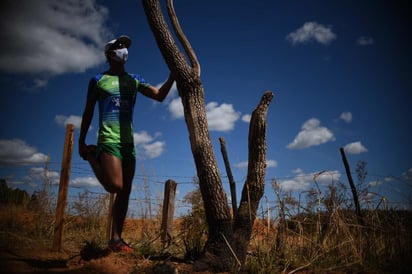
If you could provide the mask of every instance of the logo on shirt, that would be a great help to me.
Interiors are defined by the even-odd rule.
[[[112,97],[112,102],[116,108],[117,108],[124,111],[128,111],[130,107],[130,98],[114,97]]]
[[[118,97],[112,97],[112,101],[115,105],[116,107],[120,107],[121,102],[120,104],[120,98]]]

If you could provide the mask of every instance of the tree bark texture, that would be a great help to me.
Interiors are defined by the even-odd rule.
[[[268,108],[273,97],[273,93],[268,91],[263,94],[260,102],[252,114],[249,128],[248,147],[249,158],[248,159],[248,172],[246,181],[244,186],[242,192],[239,208],[237,213],[237,217],[234,222],[234,245],[239,261],[243,263],[246,258],[247,249],[251,236],[253,225],[259,204],[264,192],[266,168],[266,129],[267,123],[266,118]]]
[[[204,90],[198,72],[188,65],[185,60],[184,56],[179,50],[174,41],[165,21],[159,4],[157,0],[143,0],[143,4],[148,21],[163,56],[176,81],[177,86],[182,102],[184,109],[184,115],[189,133],[191,148],[195,163],[201,192],[204,203],[207,222],[209,226],[209,236],[206,249],[212,253],[219,256],[228,252],[225,248],[221,234],[222,232],[228,239],[232,239],[230,208],[227,203],[227,198],[224,191],[208,128],[204,98]]]
[[[192,153],[194,158],[200,189],[204,203],[209,232],[208,239],[205,249],[205,259],[209,265],[220,271],[229,270],[236,258],[241,257],[240,264],[244,262],[253,224],[260,199],[263,195],[266,164],[266,112],[273,96],[272,92],[265,92],[260,103],[253,113],[250,125],[249,138],[249,163],[247,180],[244,187],[238,213],[239,217],[233,222],[231,218],[230,209],[222,183],[209,132],[204,97],[204,90],[200,78],[200,68],[195,55],[188,42],[181,30],[174,12],[172,1],[168,0],[168,9],[171,20],[178,39],[182,43],[191,64],[187,63],[185,56],[178,48],[166,23],[158,0],[142,0],[145,13],[159,48],[175,80],[183,104],[185,121],[188,129]]]

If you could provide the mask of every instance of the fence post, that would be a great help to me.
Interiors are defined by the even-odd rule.
[[[232,203],[232,207],[234,219],[236,219],[237,215],[237,202],[236,189],[236,185],[232,174],[228,157],[226,147],[225,141],[223,137],[220,137],[219,139],[221,146],[221,151],[224,161],[227,175],[229,180],[231,195]]]
[[[67,200],[69,180],[70,178],[71,161],[72,159],[73,146],[74,124],[67,124],[66,129],[66,133],[63,154],[61,169],[60,178],[58,197],[56,212],[56,217],[54,231],[54,236],[52,246],[52,250],[60,252],[62,247],[63,229]]]
[[[358,219],[358,223],[361,225],[363,225],[363,218],[361,212],[360,205],[357,193],[357,190],[353,181],[351,174],[350,167],[345,155],[344,148],[342,148],[341,146],[340,151],[345,168],[348,179],[352,193],[354,201],[355,207],[355,211]]]
[[[169,179],[166,181],[165,186],[164,198],[162,214],[161,235],[161,240],[163,244],[170,245],[173,237],[173,227],[174,203],[175,195],[177,184],[175,181]]]

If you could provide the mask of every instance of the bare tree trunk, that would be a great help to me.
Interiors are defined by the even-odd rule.
[[[227,203],[227,198],[224,191],[216,159],[214,154],[207,123],[204,96],[204,91],[198,74],[196,70],[187,65],[183,56],[179,51],[164,20],[159,4],[157,0],[144,0],[143,2],[146,15],[159,47],[168,66],[175,78],[184,109],[184,114],[189,134],[192,153],[194,157],[200,188],[206,211],[206,217],[209,228],[209,236],[206,248],[212,254],[219,256],[223,255],[227,252],[221,234],[222,232],[228,239],[232,239],[230,208]]]
[[[233,251],[241,253],[241,265],[246,257],[246,249],[249,242],[252,228],[259,202],[264,190],[265,162],[266,153],[265,132],[266,124],[265,119],[268,106],[273,95],[269,92],[265,93],[259,105],[252,115],[249,136],[249,163],[248,174],[245,188],[249,189],[249,195],[243,194],[239,211],[240,217],[235,223],[240,226],[234,230],[226,194],[223,187],[209,132],[204,99],[204,90],[200,78],[200,67],[195,55],[188,41],[181,30],[174,11],[172,1],[168,0],[168,11],[176,34],[184,48],[191,64],[187,64],[185,57],[179,50],[165,22],[158,0],[142,0],[146,16],[159,48],[171,72],[175,78],[184,109],[184,115],[189,133],[191,148],[195,163],[200,189],[204,203],[209,232],[208,239],[205,249],[204,261],[218,271],[230,270],[233,262],[237,256]],[[236,231],[236,241],[234,242],[234,231]],[[245,199],[246,195],[251,199]]]
[[[246,254],[252,231],[253,225],[256,215],[259,203],[264,193],[266,166],[266,117],[268,108],[273,96],[273,92],[265,92],[261,99],[261,101],[252,114],[249,130],[248,149],[249,154],[248,165],[248,172],[246,181],[243,189],[237,217],[234,223],[234,244],[238,258],[243,263],[246,258]]]

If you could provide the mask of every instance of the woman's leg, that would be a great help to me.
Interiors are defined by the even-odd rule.
[[[88,160],[91,167],[95,175],[98,180],[103,186],[105,190],[111,193],[116,193],[120,192],[123,188],[122,164],[120,159],[115,156],[103,151],[97,159],[96,153],[89,153]]]
[[[135,171],[135,163],[125,163],[122,168],[123,176],[123,189],[117,193],[112,212],[113,216],[112,229],[112,239],[116,240],[121,238],[121,236],[128,208],[129,200],[130,193]]]

